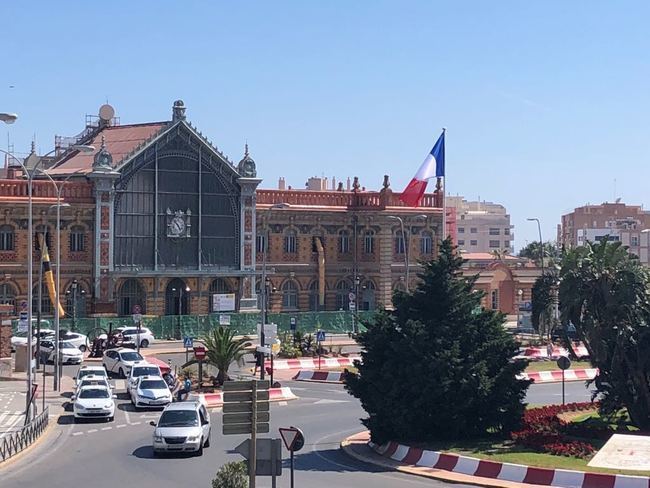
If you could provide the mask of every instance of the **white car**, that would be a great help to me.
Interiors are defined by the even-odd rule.
[[[73,406],[74,416],[75,420],[82,418],[104,418],[111,422],[114,418],[115,404],[113,398],[115,397],[109,388],[99,385],[90,385],[80,389],[74,401]]]
[[[59,346],[60,364],[80,364],[83,360],[83,353],[73,344],[67,341],[60,341]],[[55,344],[53,340],[49,340],[41,340],[40,344],[41,356],[46,362],[54,362],[55,358]]]
[[[144,362],[146,363],[141,363],[132,367],[130,372],[126,383],[126,387],[127,393],[131,394],[131,390],[137,382],[139,377],[144,376],[162,376],[162,374],[159,367],[155,365]]]
[[[106,370],[104,366],[94,365],[85,365],[80,368],[75,377],[75,386],[77,386],[82,379],[88,376],[102,376],[107,378],[107,374]]]
[[[144,362],[144,358],[138,353],[132,349],[124,348],[118,349],[110,349],[105,351],[103,357],[102,362],[104,366],[109,373],[116,373],[119,377],[124,378],[130,373],[132,367],[137,364]]]
[[[155,427],[153,435],[153,449],[154,455],[164,452],[178,452],[187,451],[196,452],[199,456],[203,454],[203,447],[209,447],[211,430],[210,417],[204,405],[197,401],[172,403],[166,406],[157,423],[151,420],[150,425]]]
[[[67,342],[72,343],[76,347],[83,353],[88,349],[89,343],[88,337],[86,335],[74,332],[65,332],[67,333],[61,334],[60,339]]]
[[[108,381],[107,377],[99,375],[86,375],[76,384],[75,391],[72,397],[72,401],[74,401],[80,390],[85,387],[95,385],[104,386],[108,388],[112,391],[113,388]]]
[[[151,330],[145,327],[140,327],[140,333],[138,334],[138,327],[120,327],[115,330],[120,331],[123,336],[125,340],[135,343],[137,345],[139,341],[140,347],[144,348],[148,347],[156,341]]]
[[[166,382],[159,376],[140,376],[137,380],[136,384],[131,390],[131,400],[136,409],[140,407],[164,407],[172,402],[172,395]]]
[[[41,328],[40,334],[37,333],[36,322],[34,318],[32,322],[33,328],[32,343],[36,346],[38,339],[52,339],[55,335],[55,331],[51,329],[47,328]],[[12,335],[10,342],[12,351],[16,351],[15,350],[17,346],[27,346],[27,332],[17,332]]]

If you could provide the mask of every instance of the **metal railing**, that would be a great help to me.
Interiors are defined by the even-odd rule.
[[[6,434],[0,441],[0,462],[5,461],[25,449],[37,439],[43,432],[48,425],[49,417],[49,407],[46,407],[42,413],[34,418],[31,422],[23,427],[18,431]]]

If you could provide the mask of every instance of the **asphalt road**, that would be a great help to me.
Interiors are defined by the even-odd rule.
[[[187,486],[208,487],[217,469],[226,462],[242,459],[231,451],[247,436],[221,436],[221,412],[212,410],[212,444],[201,457],[189,456],[154,458],[151,448],[152,427],[148,423],[160,416],[158,411],[134,411],[123,392],[117,401],[118,405],[114,423],[73,423],[71,414],[61,417],[54,433],[19,460],[0,470],[3,488],[33,487],[68,488],[72,485],[106,488],[137,486],[142,488]],[[271,404],[271,435],[278,437],[278,428],[292,425],[302,428],[306,438],[306,445],[296,456],[296,485],[318,488],[367,486],[371,472],[373,488],[436,486],[444,483],[391,472],[353,460],[339,450],[339,443],[343,438],[362,429],[359,418],[365,416],[356,399],[349,396],[340,385],[290,382],[285,384],[291,387],[301,399],[281,404]],[[538,404],[559,402],[561,390],[560,384],[532,386],[529,392],[529,402]],[[582,382],[567,383],[567,401],[587,401],[590,395]],[[285,471],[278,481],[277,487],[289,487],[288,455],[285,451]],[[270,479],[259,477],[258,487],[271,487]],[[63,373],[73,375],[76,368],[66,367]],[[123,380],[117,380],[118,388],[123,386]]]

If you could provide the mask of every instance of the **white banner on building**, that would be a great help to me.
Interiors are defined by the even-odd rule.
[[[213,294],[213,312],[228,311],[235,311],[235,296],[234,292],[229,294]]]

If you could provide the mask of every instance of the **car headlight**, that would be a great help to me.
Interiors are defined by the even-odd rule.
[[[84,406],[78,403],[76,403],[75,402],[74,407],[79,410],[84,410],[85,408]]]
[[[104,406],[105,409],[110,409],[113,405],[110,403],[106,404]]]
[[[158,435],[154,435],[154,437],[153,438],[155,442],[162,442],[163,439],[162,436]]]
[[[188,438],[187,436],[187,441],[192,442],[194,442],[198,440],[199,438],[199,436],[189,436]]]

